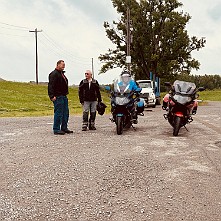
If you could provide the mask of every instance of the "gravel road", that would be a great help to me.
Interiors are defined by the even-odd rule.
[[[70,116],[69,129],[74,129],[74,134],[61,136],[53,136],[52,129],[53,117],[29,118],[0,118],[0,220],[68,220],[91,221],[98,220],[109,221],[143,221],[150,220],[159,221],[163,220],[210,221],[221,221],[221,102],[212,102],[205,106],[201,106],[192,123],[187,125],[188,131],[182,128],[178,137],[172,137],[172,129],[168,122],[163,118],[164,111],[159,107],[152,109],[146,109],[144,117],[140,117],[135,132],[132,128],[123,132],[123,135],[116,135],[115,125],[111,123],[108,115],[97,116],[97,131],[81,132],[81,116]]]

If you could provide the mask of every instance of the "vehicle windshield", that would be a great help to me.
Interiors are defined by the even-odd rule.
[[[139,82],[139,86],[142,88],[153,88],[151,86],[151,82]]]
[[[177,94],[184,95],[191,95],[196,92],[196,85],[194,83],[190,82],[188,82],[176,80],[173,85],[175,93]]]
[[[131,77],[129,76],[124,76],[122,77],[121,77],[120,81],[116,80],[114,82],[114,92],[121,93],[119,94],[130,93],[131,91],[131,90],[129,86],[130,86]]]

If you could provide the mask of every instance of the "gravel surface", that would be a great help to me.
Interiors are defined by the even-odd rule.
[[[178,137],[172,137],[172,128],[163,117],[164,112],[159,106],[154,109],[146,109],[144,117],[139,117],[139,122],[136,126],[136,131],[131,128],[124,131],[122,135],[117,135],[115,125],[111,123],[108,115],[97,116],[97,130],[81,132],[81,116],[70,116],[69,129],[74,130],[74,134],[59,136],[53,135],[52,130],[53,117],[29,118],[0,118],[0,220],[76,220],[83,221],[92,220],[141,221],[152,220],[156,221],[167,220],[176,220],[217,221],[221,220],[221,106],[221,102],[212,102],[205,106],[200,107],[191,125],[187,125],[188,131],[182,128]]]

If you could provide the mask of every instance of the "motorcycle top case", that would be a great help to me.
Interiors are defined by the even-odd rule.
[[[137,108],[136,108],[138,113],[142,113],[144,110],[144,100],[145,99],[141,98],[140,98],[138,103],[137,101]]]

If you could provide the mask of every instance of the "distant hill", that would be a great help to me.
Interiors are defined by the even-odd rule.
[[[0,81],[6,81],[4,79],[0,78]]]

